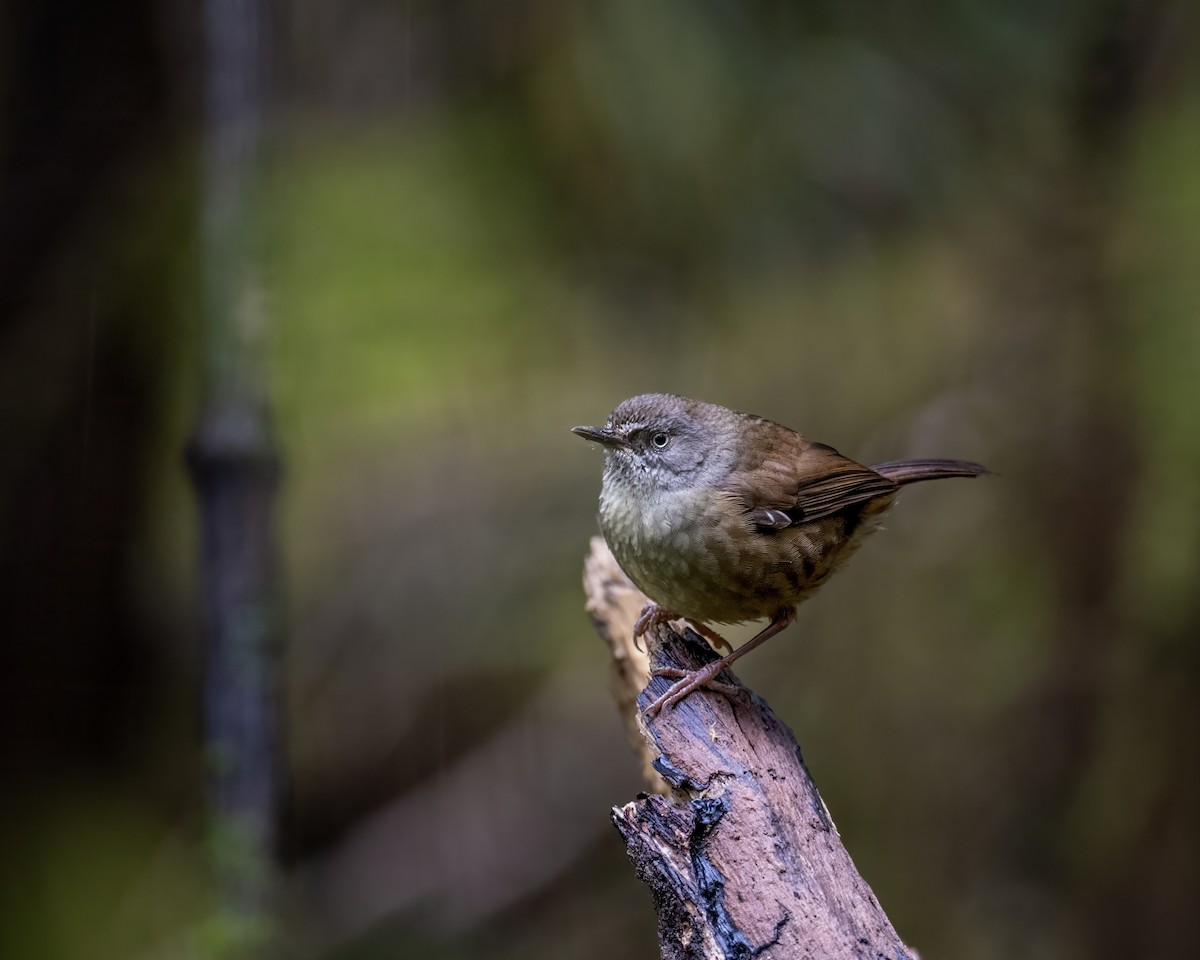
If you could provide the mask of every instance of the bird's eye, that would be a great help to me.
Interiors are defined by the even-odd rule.
[[[653,434],[651,438],[651,442],[653,446],[659,449],[665,448],[669,442],[669,437],[667,433],[659,431]]]

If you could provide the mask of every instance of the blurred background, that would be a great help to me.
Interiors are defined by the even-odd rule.
[[[913,489],[851,565],[800,611],[798,624],[737,671],[791,724],[847,845],[904,939],[927,959],[1176,957],[1193,939],[1200,878],[1195,732],[1200,726],[1200,11],[1188,0],[947,0],[917,9],[900,3],[483,0],[273,0],[258,57],[270,83],[258,174],[246,192],[259,224],[260,364],[283,468],[276,503],[282,790],[277,885],[282,955],[310,960],[655,957],[654,911],[607,816],[642,787],[607,690],[606,652],[583,614],[580,574],[599,489],[601,456],[567,432],[639,391],[675,391],[766,415],[868,462],[918,455],[980,459],[996,478]],[[201,712],[204,644],[197,508],[182,456],[201,410],[210,328],[200,291],[214,278],[202,231],[213,200],[204,176],[206,65],[202,8],[176,1],[5,3],[0,16],[0,623],[5,640],[0,685],[0,953],[17,958],[161,958],[217,955]]]

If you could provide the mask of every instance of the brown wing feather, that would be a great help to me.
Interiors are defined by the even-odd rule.
[[[730,491],[741,498],[752,521],[761,526],[780,529],[792,524],[819,520],[858,503],[894,493],[898,486],[894,481],[842,455],[830,446],[810,441],[798,434],[771,422],[755,420],[746,429],[744,452],[762,450],[765,456],[749,458],[744,468],[729,477]]]

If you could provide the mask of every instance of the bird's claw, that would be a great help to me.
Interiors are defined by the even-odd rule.
[[[650,629],[659,624],[667,622],[678,617],[675,613],[665,610],[657,604],[651,603],[644,607],[634,626],[633,639],[635,648],[643,653],[647,652],[642,638]]]

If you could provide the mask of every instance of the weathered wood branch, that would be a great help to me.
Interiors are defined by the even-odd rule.
[[[866,882],[859,875],[806,768],[794,736],[765,703],[726,672],[733,696],[702,689],[647,722],[640,711],[666,688],[667,679],[649,678],[650,665],[694,670],[717,656],[691,629],[681,634],[664,625],[652,632],[649,659],[632,644],[633,622],[646,600],[626,578],[600,538],[595,538],[584,569],[588,611],[614,655],[615,695],[653,792],[612,810],[613,820],[624,839],[638,877],[650,887],[657,913],[661,956],[666,960],[747,960],[751,958],[838,958],[902,960],[916,956],[899,938]]]

